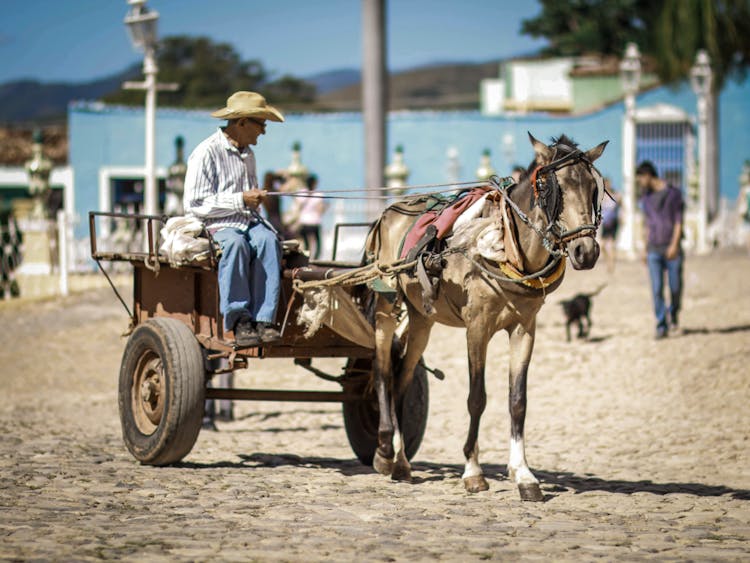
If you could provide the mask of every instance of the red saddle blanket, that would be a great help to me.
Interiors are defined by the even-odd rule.
[[[458,198],[454,203],[437,211],[428,211],[419,216],[417,220],[409,231],[405,236],[400,257],[405,258],[409,252],[423,236],[430,225],[434,225],[437,230],[437,238],[442,240],[451,230],[453,225],[460,215],[489,191],[489,188],[481,187],[474,189],[463,196]]]

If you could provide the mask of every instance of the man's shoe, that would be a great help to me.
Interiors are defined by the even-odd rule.
[[[252,321],[248,319],[243,319],[238,321],[234,328],[235,342],[238,347],[251,347],[258,346],[260,339],[257,331],[253,327]]]
[[[277,342],[281,340],[281,336],[280,332],[276,329],[269,323],[258,322],[257,325],[257,333],[260,339],[263,344],[269,344]]]
[[[665,327],[658,327],[656,331],[655,338],[655,340],[660,340],[666,338],[668,334],[667,328]]]
[[[214,420],[211,418],[207,417],[203,419],[202,424],[202,428],[203,430],[214,431],[218,431],[218,429],[215,424]]]

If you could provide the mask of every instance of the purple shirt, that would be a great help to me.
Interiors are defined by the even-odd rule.
[[[681,191],[671,185],[667,185],[662,191],[651,191],[642,196],[640,201],[648,230],[648,238],[647,245],[649,250],[663,250],[670,244],[675,224],[683,222],[683,212],[684,204]]]

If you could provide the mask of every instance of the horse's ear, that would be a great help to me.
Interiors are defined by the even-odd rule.
[[[593,163],[597,159],[600,157],[609,141],[604,141],[595,147],[591,149],[585,153],[589,161]]]
[[[538,140],[529,132],[527,132],[528,135],[537,157],[537,163],[543,165],[549,163],[552,159],[553,151],[546,145],[542,142]]]

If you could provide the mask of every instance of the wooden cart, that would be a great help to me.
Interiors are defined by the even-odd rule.
[[[325,326],[307,340],[296,322],[297,313],[302,301],[293,289],[293,279],[324,279],[360,265],[343,262],[311,262],[292,245],[285,244],[281,295],[277,317],[282,334],[281,342],[268,346],[235,348],[233,334],[224,330],[219,305],[216,257],[213,253],[204,265],[174,266],[158,255],[155,228],[167,218],[155,216],[93,212],[89,215],[91,255],[106,276],[130,317],[130,325],[119,376],[119,408],[124,442],[134,457],[144,464],[165,465],[178,462],[190,452],[201,429],[205,399],[274,401],[342,402],[345,428],[352,450],[364,464],[371,464],[377,442],[378,412],[377,400],[369,385],[374,359],[374,349],[354,342]],[[208,387],[210,380],[216,374],[245,368],[262,369],[262,358],[289,358],[312,373],[337,385],[330,391],[239,389]],[[411,385],[399,407],[399,416],[404,435],[407,457],[411,458],[419,448],[427,421],[429,395],[426,368],[421,361]],[[148,240],[142,252],[116,252],[97,247],[97,223],[116,220],[140,221]],[[101,262],[127,262],[132,265],[133,279],[132,309],[128,307]],[[374,292],[366,284],[345,288],[352,302],[367,317]],[[326,374],[312,365],[313,358],[332,358],[344,359],[341,374]],[[394,369],[398,370],[400,342],[394,342]]]

